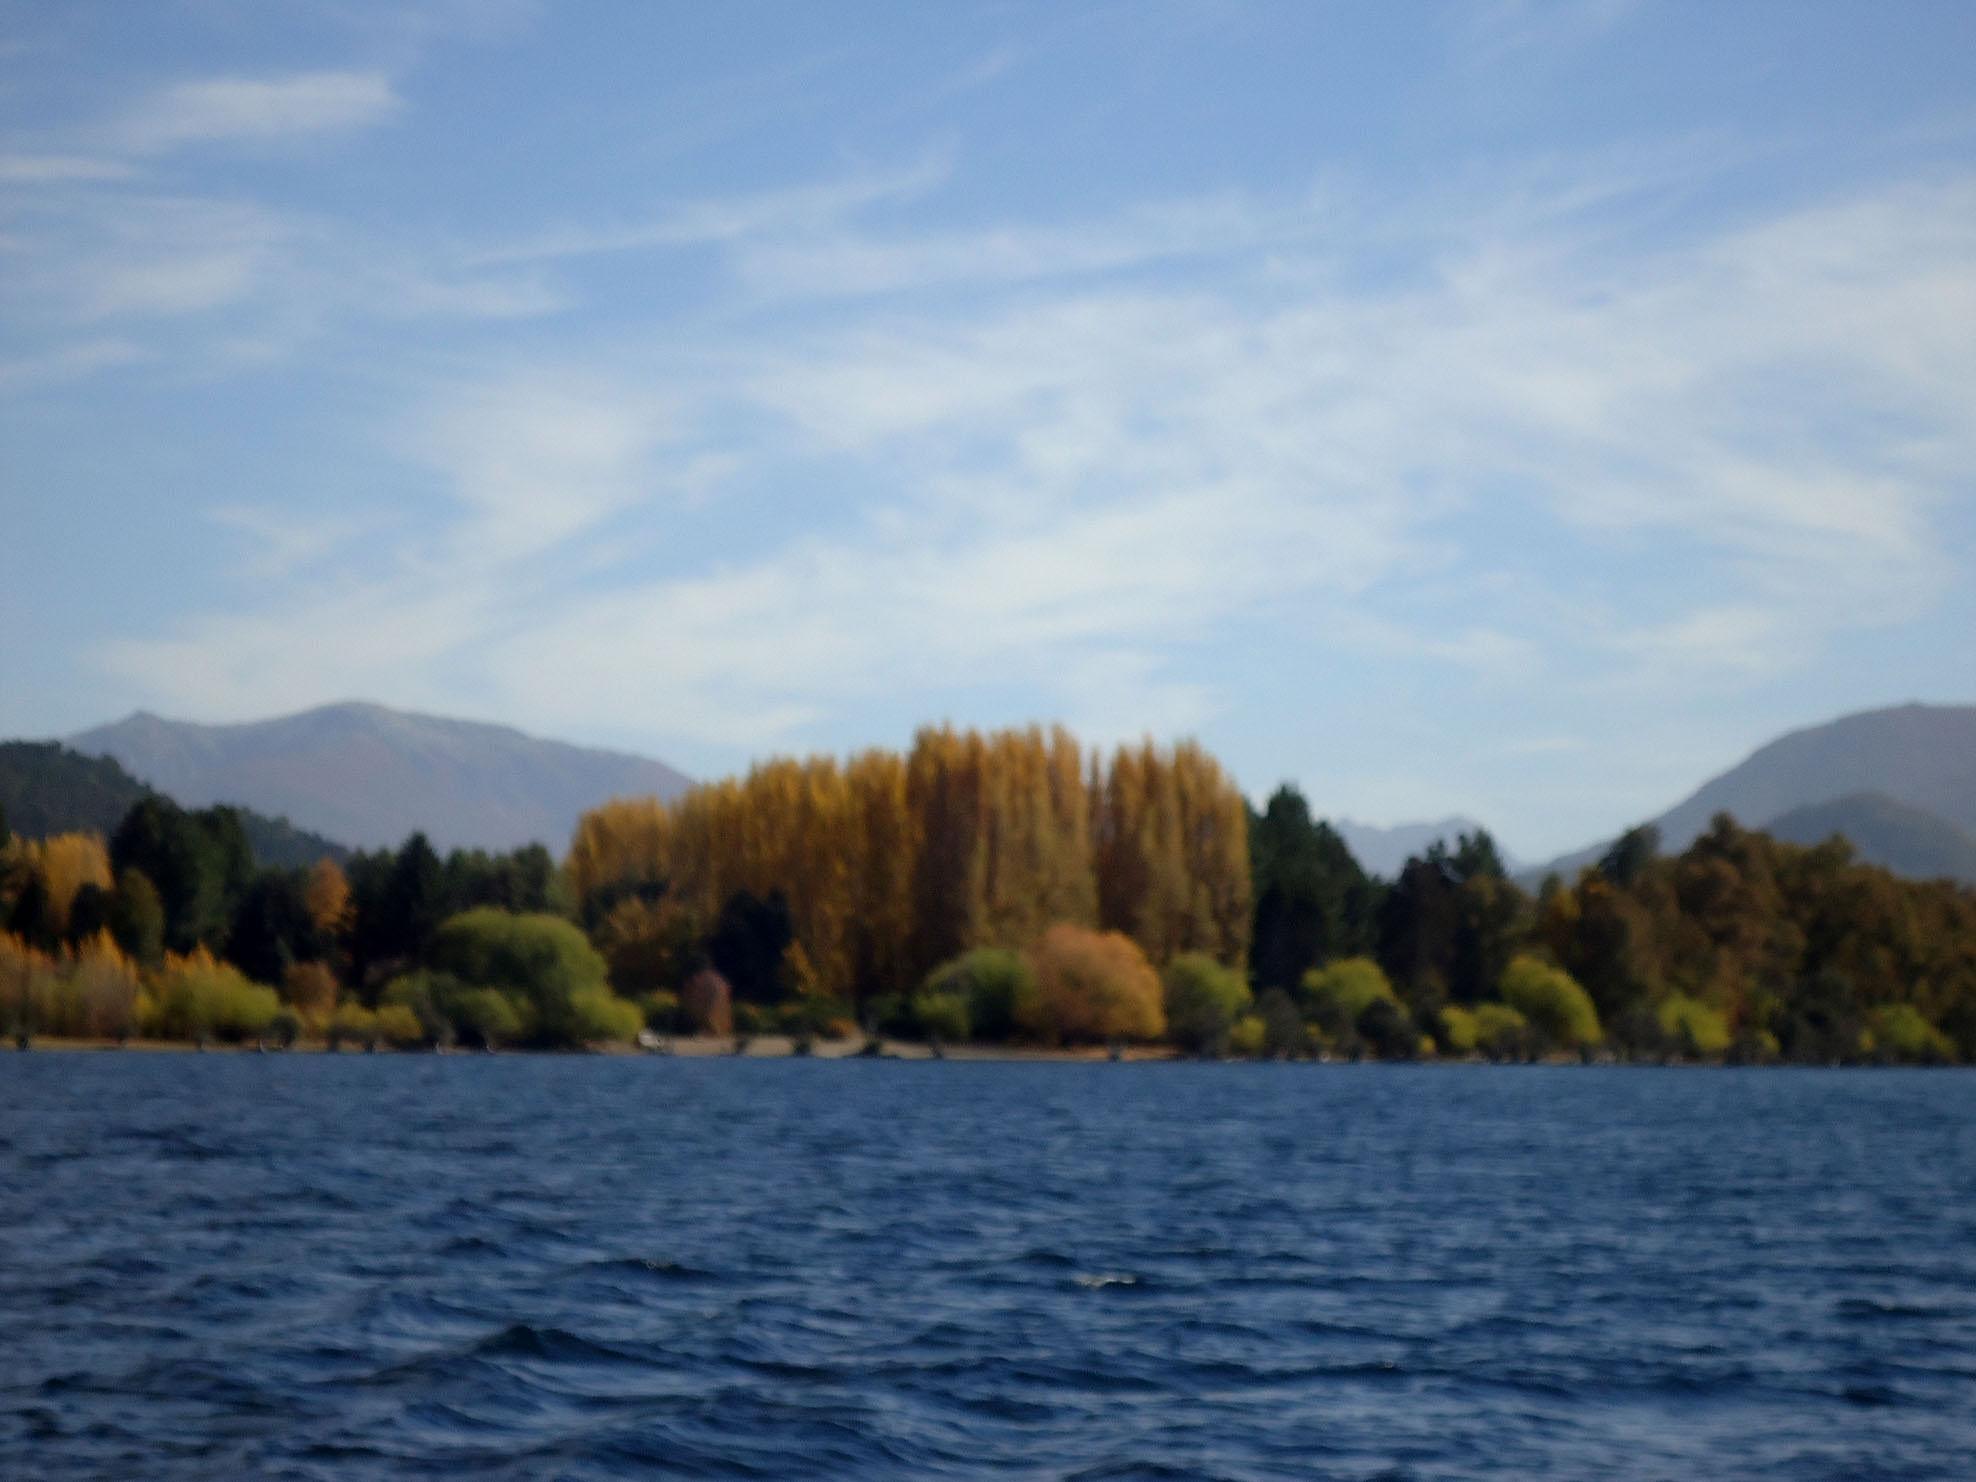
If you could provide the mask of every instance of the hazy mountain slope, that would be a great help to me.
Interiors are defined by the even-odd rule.
[[[1813,846],[1837,834],[1849,840],[1860,858],[1914,879],[1950,878],[1976,884],[1976,839],[1947,821],[1878,793],[1862,793],[1790,811],[1767,824],[1767,832],[1789,842]]]
[[[1746,827],[1762,828],[1791,811],[1871,792],[1946,822],[1965,832],[1976,833],[1976,706],[1934,706],[1916,704],[1849,715],[1823,725],[1792,732],[1760,748],[1742,763],[1713,779],[1657,819],[1664,852],[1684,850],[1718,812],[1728,812]],[[1607,845],[1602,842],[1554,861],[1544,868],[1568,875],[1598,858]]]
[[[225,800],[284,814],[303,826],[362,847],[394,846],[415,830],[424,830],[437,846],[504,849],[539,841],[560,854],[583,810],[620,794],[674,796],[689,784],[683,775],[658,761],[533,738],[508,727],[401,712],[370,704],[346,702],[263,722],[214,726],[172,721],[144,712],[72,738],[77,750],[113,756],[133,773],[190,806]]]
[[[1466,816],[1452,816],[1438,821],[1402,824],[1385,828],[1344,820],[1333,820],[1332,824],[1366,872],[1390,879],[1397,876],[1409,858],[1421,855],[1436,841],[1444,841],[1451,849],[1460,834],[1474,834],[1484,827]],[[1506,866],[1513,871],[1516,867],[1498,839],[1497,847],[1504,855]]]
[[[151,791],[109,756],[85,756],[54,742],[0,742],[0,803],[11,831],[28,838],[73,831],[98,832],[108,839],[131,806]],[[304,867],[327,855],[340,860],[348,855],[344,846],[297,828],[285,818],[271,818],[246,808],[241,821],[259,864],[276,867]]]

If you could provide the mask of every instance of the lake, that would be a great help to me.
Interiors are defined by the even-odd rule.
[[[657,1058],[180,1055],[135,1053],[0,1055],[0,1475],[44,1478],[695,1477],[1457,1478],[1968,1478],[1976,1448],[1976,1076],[1966,1072],[696,1060]]]

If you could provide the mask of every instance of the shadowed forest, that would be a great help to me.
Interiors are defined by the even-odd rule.
[[[1521,889],[1483,832],[1428,850],[1389,880],[1369,876],[1293,787],[1280,788],[1257,814],[1211,756],[1194,744],[1089,753],[1061,728],[978,733],[928,728],[908,751],[772,761],[674,800],[618,799],[585,815],[559,864],[544,847],[440,855],[417,833],[399,847],[296,868],[261,868],[238,809],[187,810],[153,794],[133,805],[110,834],[0,835],[0,1023],[12,1039],[221,1041],[377,1047],[577,1047],[680,1035],[888,1038],[1059,1047],[1142,1045],[1213,1056],[1954,1063],[1976,1060],[1976,892],[1947,882],[1912,882],[1857,862],[1843,839],[1800,848],[1723,818],[1679,856],[1661,856],[1651,829],[1632,830],[1579,876]]]

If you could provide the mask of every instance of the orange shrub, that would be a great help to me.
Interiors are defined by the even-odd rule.
[[[1024,1033],[1046,1043],[1102,1043],[1113,1039],[1156,1040],[1165,1033],[1161,981],[1139,946],[1126,935],[1062,924],[1052,927],[1027,953],[1036,983],[1017,1005],[1017,1021]]]

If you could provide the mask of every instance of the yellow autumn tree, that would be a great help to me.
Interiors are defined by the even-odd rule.
[[[60,1026],[51,1026],[50,1032],[93,1038],[123,1038],[136,1029],[140,979],[138,966],[121,950],[107,929],[81,943],[69,957],[61,997]]]
[[[45,894],[47,922],[57,936],[67,932],[71,909],[78,892],[86,885],[109,891],[113,878],[109,858],[100,835],[76,832],[54,835],[39,841],[27,841],[23,857],[39,877]]]
[[[333,937],[341,934],[347,924],[350,911],[351,890],[345,873],[333,859],[324,856],[310,869],[304,885],[304,904],[315,926],[321,931]]]
[[[1109,779],[1086,780],[1084,752],[1066,730],[1033,728],[984,734],[945,726],[922,729],[906,756],[871,750],[841,764],[829,757],[766,760],[742,776],[695,787],[675,801],[618,800],[585,814],[572,839],[566,869],[588,924],[625,964],[655,962],[660,923],[676,937],[681,920],[708,929],[738,892],[786,901],[793,938],[784,981],[795,991],[855,1001],[911,987],[935,967],[975,947],[1032,943],[1054,925],[1120,922],[1156,961],[1193,949],[1239,964],[1246,949],[1248,885],[1245,813],[1240,796],[1198,747],[1121,753]]]
[[[1165,964],[1184,952],[1201,951],[1224,963],[1239,966],[1246,958],[1251,918],[1246,806],[1242,795],[1209,754],[1192,742],[1163,751],[1148,741],[1135,748],[1119,748],[1101,784],[1093,788],[1093,827],[1099,922],[1132,937],[1156,964]]]

